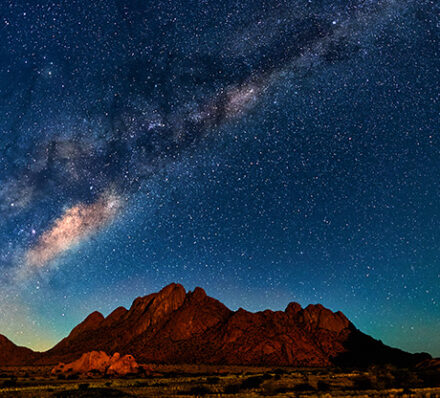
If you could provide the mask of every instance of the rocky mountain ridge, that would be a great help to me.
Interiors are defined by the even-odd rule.
[[[366,366],[379,363],[390,363],[402,366],[411,366],[431,357],[427,354],[411,354],[389,347],[359,331],[341,312],[333,312],[319,304],[303,308],[297,303],[290,303],[284,311],[265,311],[254,313],[241,309],[233,312],[216,299],[207,296],[203,289],[199,288],[187,293],[182,285],[173,283],[165,287],[159,292],[135,299],[129,310],[119,307],[106,317],[95,311],[72,330],[70,334],[51,349],[42,353],[19,350],[16,355],[9,347],[10,356],[0,356],[0,364],[19,363],[23,364],[50,365],[60,362],[71,362],[81,357],[85,352],[104,351],[111,355],[116,352],[126,355],[130,354],[143,363],[188,363],[326,367],[335,365],[348,366]]]

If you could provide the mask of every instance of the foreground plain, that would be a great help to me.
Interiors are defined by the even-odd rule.
[[[135,375],[122,378],[104,378],[99,375],[74,375],[67,378],[62,375],[51,375],[49,367],[9,367],[0,369],[0,397],[7,397],[183,397],[225,397],[229,396],[258,397],[270,396],[275,397],[440,397],[440,373],[436,371],[414,371],[398,369],[390,366],[374,367],[365,370],[276,368],[260,367],[186,365],[177,366],[164,365],[154,365],[152,374],[141,378]]]

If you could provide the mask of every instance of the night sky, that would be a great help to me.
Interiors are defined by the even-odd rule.
[[[342,312],[361,330],[388,344],[413,352],[423,350],[440,357],[440,2],[432,0],[109,0],[0,1],[0,332],[19,344],[42,350],[53,345],[94,309],[106,314],[120,305],[129,306],[135,297],[157,291],[170,282],[180,282],[188,289],[200,286],[232,309],[284,309],[288,302],[317,303]]]

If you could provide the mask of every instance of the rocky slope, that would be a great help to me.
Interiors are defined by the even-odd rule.
[[[32,362],[38,355],[38,354],[27,348],[16,345],[4,336],[0,334],[0,365],[4,364],[9,365],[20,365],[27,362],[28,363]]]
[[[79,358],[84,353],[96,350],[112,353],[130,354],[143,363],[210,363],[260,365],[324,366],[339,365],[362,366],[374,363],[392,363],[402,366],[410,366],[430,357],[426,354],[413,355],[387,346],[360,332],[340,311],[335,313],[320,305],[310,305],[303,309],[298,303],[290,303],[284,311],[266,311],[253,313],[240,309],[234,312],[218,301],[206,295],[203,289],[197,288],[192,292],[187,292],[180,284],[171,284],[160,291],[135,300],[129,310],[119,307],[107,317],[97,312],[92,313],[65,338],[48,351],[29,358],[29,362],[37,364],[55,364],[59,362],[70,362]]]

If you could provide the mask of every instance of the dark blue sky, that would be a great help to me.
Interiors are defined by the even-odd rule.
[[[406,0],[188,1],[107,1],[15,2],[2,0],[0,11],[0,257],[1,274],[0,331],[18,343],[44,349],[55,343],[92,310],[106,313],[170,282],[180,282],[189,290],[198,285],[233,309],[282,309],[292,300],[304,305],[318,302],[334,310],[342,310],[359,329],[396,347],[440,355],[438,336],[440,328],[440,181],[439,131],[440,123],[440,8],[435,2]]]

